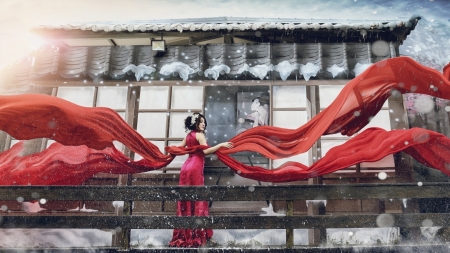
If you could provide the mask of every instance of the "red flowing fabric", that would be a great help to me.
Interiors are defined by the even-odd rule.
[[[144,156],[148,160],[155,163],[155,167],[161,167],[169,163],[167,160],[174,157],[162,154],[156,146],[149,142],[140,135],[131,127],[113,110],[108,108],[100,107],[93,108],[80,106],[56,97],[38,94],[25,94],[23,95],[0,96],[0,129],[6,132],[16,139],[23,140],[27,140],[35,138],[50,138],[64,145],[69,146],[85,145],[93,149],[101,150],[108,147],[112,147],[114,139],[119,141],[134,151]]]
[[[262,181],[281,182],[293,181],[328,173],[365,161],[375,161],[394,152],[405,151],[421,162],[447,173],[448,145],[449,139],[442,135],[427,130],[419,129],[386,131],[379,129],[370,129],[359,134],[344,144],[329,151],[326,156],[310,167],[297,163],[289,162],[274,170],[268,170],[255,166],[247,166],[236,161],[227,155],[243,151],[254,151],[272,159],[283,158],[306,152],[319,137],[326,134],[339,133],[352,135],[364,127],[379,110],[390,95],[396,96],[408,92],[425,94],[450,100],[450,68],[448,64],[444,69],[444,75],[435,70],[425,67],[406,57],[399,57],[380,61],[349,82],[331,105],[307,123],[294,130],[265,126],[250,129],[232,138],[234,148],[227,150],[222,149],[217,152],[219,159],[242,176]],[[165,148],[171,155],[163,155],[156,146],[146,140],[128,125],[112,110],[105,108],[88,108],[79,106],[55,97],[35,94],[10,96],[0,96],[0,129],[10,134],[15,138],[25,140],[43,137],[54,139],[62,144],[54,144],[44,152],[21,156],[21,144],[0,154],[0,162],[2,177],[0,183],[4,185],[17,185],[79,184],[97,172],[117,173],[135,173],[157,169],[165,166],[171,162],[175,156],[199,151],[206,148],[202,145],[188,148],[174,147]],[[120,152],[113,147],[113,140],[119,141],[144,158],[140,161],[130,161]],[[423,142],[413,141],[416,135],[430,137]],[[19,180],[23,175],[28,175],[26,180]]]
[[[420,93],[442,98],[450,99],[450,81],[441,73],[433,69],[424,66],[407,57],[400,57],[384,60],[376,63],[358,76],[351,80],[343,89],[335,100],[325,109],[304,125],[292,130],[268,126],[261,126],[247,130],[231,139],[236,148],[230,150],[222,151],[223,154],[230,154],[242,151],[256,151],[271,159],[287,157],[305,152],[323,135],[338,133],[350,136],[357,132],[368,124],[370,118],[376,115],[388,97],[392,95],[398,96],[404,93]],[[449,64],[445,69],[450,76]]]
[[[24,146],[24,142],[19,142],[10,149],[0,154],[0,185],[79,185],[90,178],[97,173],[130,174],[144,172],[162,167],[155,166],[155,163],[145,159],[138,161],[132,161],[121,152],[113,147],[108,147],[102,150],[91,149],[84,145],[78,146],[65,146],[56,142],[52,144],[45,150],[39,153],[28,155],[22,155]]]

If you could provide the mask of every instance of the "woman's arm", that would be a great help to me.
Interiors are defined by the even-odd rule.
[[[186,137],[184,137],[184,138],[180,145],[178,146],[185,147],[186,145]]]
[[[203,153],[206,155],[211,154],[217,151],[220,147],[232,148],[233,146],[231,142],[223,142],[207,149],[203,150]],[[196,137],[200,144],[201,145],[207,145],[206,140],[206,139],[203,133],[196,133]]]

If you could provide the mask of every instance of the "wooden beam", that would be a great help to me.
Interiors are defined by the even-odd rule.
[[[348,253],[362,252],[381,253],[390,252],[394,253],[411,252],[448,252],[448,244],[434,242],[432,243],[423,243],[419,245],[407,245],[403,244],[389,245],[342,245],[330,246],[326,245],[318,247],[299,246],[295,246],[293,250],[288,250],[282,247],[273,247],[272,245],[258,246],[258,248],[243,248],[239,249],[234,247],[230,247],[225,245],[220,245],[216,247],[196,248],[170,248],[164,246],[144,248],[134,248],[129,251],[133,253],[146,253],[150,252],[157,253],[177,253],[181,251],[184,253],[196,253],[204,251],[211,253],[230,253],[241,252],[264,253],[280,253],[291,252],[314,253],[333,253],[331,252]],[[121,249],[106,247],[102,247],[97,249],[78,247],[76,249],[72,248],[47,248],[39,247],[39,249],[21,247],[19,251],[17,248],[7,248],[3,247],[1,252],[55,252],[62,253],[85,252],[97,252],[120,253],[125,252]]]
[[[35,86],[46,87],[71,87],[75,86],[82,87],[93,87],[116,86],[170,86],[222,86],[234,85],[241,86],[261,86],[265,85],[269,86],[272,85],[293,86],[302,85],[306,86],[315,85],[346,85],[350,80],[340,79],[336,79],[308,80],[310,81],[302,80],[288,80],[284,81],[280,80],[192,80],[191,82],[179,80],[147,80],[135,81],[127,80],[129,81],[119,80],[105,80],[100,83],[93,82],[93,80],[73,80],[60,78],[56,80],[37,80],[33,81]]]
[[[207,31],[189,31],[187,30],[182,32],[174,31],[150,31],[142,32],[138,31],[134,32],[108,32],[100,31],[96,32],[90,31],[72,30],[68,31],[64,30],[54,30],[36,29],[31,31],[40,36],[53,40],[76,38],[91,38],[96,39],[103,38],[107,39],[122,38],[161,38],[161,34],[165,37],[199,37],[219,35],[225,35],[251,37],[255,36],[255,30],[248,30],[244,31],[234,30],[221,30],[217,31],[213,30]],[[328,29],[312,30],[305,30],[301,29],[289,30],[269,29],[271,30],[257,30],[262,34],[257,38],[269,38],[272,36],[280,37],[282,36],[289,40],[295,41],[297,39],[309,41],[328,42],[336,41],[359,42],[362,38],[360,31],[354,30],[350,30],[345,33],[338,29],[326,30]],[[381,30],[367,30],[369,35],[365,38],[365,42],[372,42],[379,39],[383,39],[387,41],[397,41],[398,37],[398,33],[388,32]]]
[[[290,185],[268,186],[251,186],[253,191],[249,191],[249,186],[203,186],[199,187],[173,186],[25,186],[0,186],[0,200],[10,200],[14,201],[21,196],[26,201],[43,199],[50,200],[80,200],[91,201],[96,200],[109,201],[132,200],[136,201],[189,200],[239,201],[289,200],[319,200],[342,199],[393,199],[416,198],[450,198],[450,183],[423,183],[419,185],[414,183],[407,184],[362,184],[320,185]]]
[[[70,228],[77,229],[85,228],[106,229],[159,229],[192,228],[231,229],[300,229],[323,228],[367,228],[390,227],[422,227],[423,220],[429,220],[433,221],[433,226],[450,227],[450,214],[446,213],[429,213],[427,214],[384,214],[342,215],[294,216],[210,216],[206,217],[194,216],[113,216],[97,215],[83,216],[27,215],[3,215],[0,224],[0,228],[43,228],[47,229],[60,228],[66,229]]]
[[[151,38],[160,39],[162,34],[164,38],[165,37],[203,37],[205,34],[205,32],[182,32],[184,33],[176,32],[159,31],[155,32],[98,32],[88,31],[74,30],[70,31],[60,30],[34,30],[33,32],[40,36],[55,40],[62,39],[77,38],[96,39],[103,38],[107,39],[122,38]],[[221,34],[216,32],[208,32],[208,34],[214,33]]]
[[[223,38],[225,36],[223,35],[218,35],[216,34],[211,36],[208,34],[207,36],[195,37],[183,37],[173,41],[167,43],[167,45],[173,46],[188,45],[193,45],[201,43],[204,44],[208,44],[204,42],[206,42],[217,39]]]

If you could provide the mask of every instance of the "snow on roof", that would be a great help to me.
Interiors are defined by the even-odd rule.
[[[251,30],[268,30],[272,29],[287,30],[291,30],[300,29],[304,30],[313,29],[313,30],[326,29],[330,30],[335,29],[346,30],[350,29],[357,30],[363,29],[370,30],[382,30],[387,29],[392,30],[396,27],[413,29],[421,17],[414,15],[408,19],[402,20],[354,20],[330,19],[326,20],[322,19],[302,19],[270,18],[249,18],[227,17],[180,19],[149,20],[141,21],[132,21],[123,23],[113,22],[105,22],[77,23],[61,25],[40,25],[35,29],[62,30],[75,30],[101,32],[147,32],[170,31],[188,32],[191,31],[215,31],[226,30],[231,31],[236,30],[240,31]]]

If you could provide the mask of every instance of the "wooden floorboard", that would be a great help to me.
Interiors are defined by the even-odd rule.
[[[131,250],[112,248],[62,248],[58,249],[54,248],[32,248],[28,249],[22,248],[0,248],[0,252],[11,253],[69,253],[67,252],[74,253],[117,253],[121,252],[140,253],[148,252],[163,253],[172,253],[181,252],[190,253],[205,252],[216,253],[239,252],[273,253],[292,252],[315,253],[365,253],[369,252],[378,253],[396,253],[415,252],[426,253],[430,252],[437,253],[446,253],[450,252],[450,244],[441,244],[403,245],[388,245],[364,246],[330,247],[313,247],[299,246],[289,249],[278,247],[250,248],[225,248],[221,247],[215,248],[166,248],[168,247],[129,249]]]

